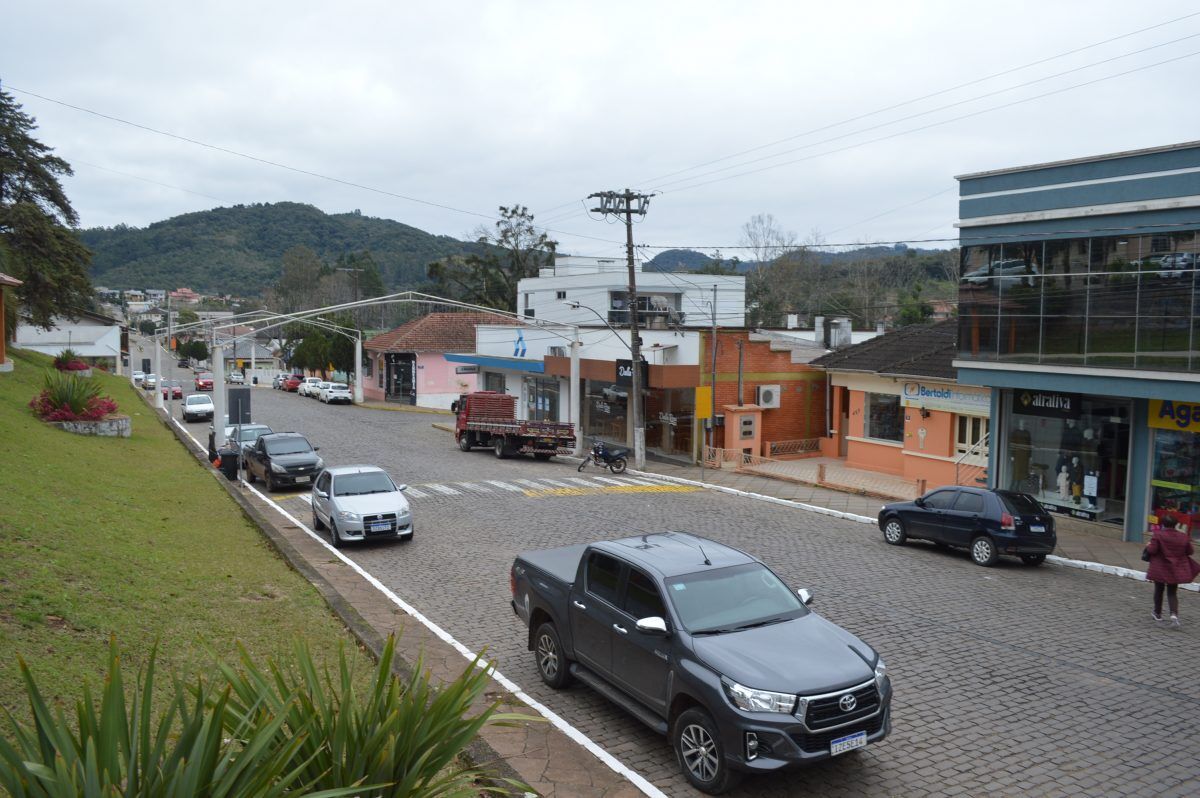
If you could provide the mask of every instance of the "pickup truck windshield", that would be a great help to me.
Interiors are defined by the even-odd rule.
[[[758,562],[666,578],[667,594],[686,630],[694,634],[712,634],[736,631],[807,615],[808,610],[794,593],[766,567]]]
[[[341,475],[337,476],[334,483],[334,496],[348,496],[394,492],[395,488],[389,477],[385,474],[380,472],[367,472],[361,473]]]

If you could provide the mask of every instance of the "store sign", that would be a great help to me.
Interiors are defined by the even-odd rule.
[[[902,399],[903,406],[943,411],[964,415],[988,416],[990,412],[990,392],[984,389],[976,389],[944,383],[909,382],[904,384]]]
[[[616,365],[616,385],[632,386],[633,374],[633,361],[629,359],[619,359],[615,361]],[[648,364],[644,359],[641,363],[641,387],[645,389],[648,385]]]
[[[1019,414],[1063,419],[1079,417],[1081,408],[1080,395],[1071,393],[1063,393],[1029,390],[1019,390],[1014,392],[1013,412]]]
[[[455,374],[477,374],[479,369],[479,365],[460,365],[455,367]]]
[[[1151,400],[1149,404],[1149,426],[1162,429],[1185,430],[1193,432],[1200,432],[1200,403],[1191,403],[1168,400]]]

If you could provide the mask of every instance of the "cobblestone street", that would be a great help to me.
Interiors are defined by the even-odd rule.
[[[920,544],[889,548],[875,528],[773,504],[642,478],[614,479],[604,471],[577,473],[573,464],[519,458],[499,461],[489,451],[459,452],[449,435],[430,426],[449,416],[340,407],[261,388],[253,390],[254,421],[307,434],[328,464],[373,463],[410,485],[416,532],[412,545],[374,544],[346,549],[350,557],[470,648],[486,650],[508,677],[669,795],[694,794],[680,775],[668,742],[582,685],[558,693],[542,686],[524,644],[525,631],[509,606],[508,566],[519,551],[671,529],[685,530],[739,547],[761,558],[791,584],[815,592],[814,609],[869,642],[886,658],[895,688],[893,732],[883,744],[800,771],[745,780],[735,795],[1195,795],[1200,744],[1194,734],[1200,699],[1195,673],[1200,605],[1193,594],[1182,594],[1183,631],[1155,628],[1150,619],[1150,585],[1053,565],[1030,569],[1014,559],[983,570],[965,556]],[[299,518],[308,519],[305,497],[283,491],[274,498]],[[195,424],[191,434],[201,438],[206,426]]]

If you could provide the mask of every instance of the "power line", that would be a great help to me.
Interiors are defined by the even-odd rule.
[[[675,193],[804,162],[915,133],[1000,110],[1071,91],[1200,55],[1200,51],[1194,51],[1186,54],[1069,86],[1063,87],[1040,94],[889,134],[807,156],[717,178],[671,189]],[[763,158],[687,178],[666,185],[702,178],[767,159]],[[858,134],[852,133],[816,143],[828,143]],[[662,193],[668,192],[659,188]]]

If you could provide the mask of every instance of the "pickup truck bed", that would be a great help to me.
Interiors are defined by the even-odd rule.
[[[518,555],[519,560],[529,564],[558,580],[569,590],[576,577],[578,567],[584,551],[588,548],[587,544],[580,544],[551,549],[526,552]]]

